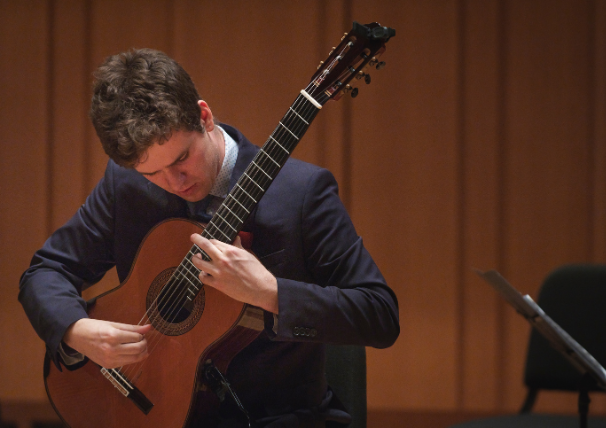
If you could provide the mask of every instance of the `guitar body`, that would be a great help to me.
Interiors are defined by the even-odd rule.
[[[263,327],[263,314],[261,310],[234,300],[210,287],[204,287],[194,300],[193,309],[187,318],[171,323],[156,317],[150,317],[155,330],[147,335],[150,355],[144,362],[125,367],[121,370],[152,405],[147,414],[136,405],[133,400],[125,396],[102,374],[99,366],[90,361],[77,369],[60,371],[46,357],[45,366],[45,385],[51,403],[66,425],[73,428],[121,428],[125,427],[174,428],[187,426],[218,405],[216,395],[201,383],[203,362],[210,360],[224,374],[233,356],[256,338]],[[171,273],[191,247],[189,238],[192,233],[200,233],[203,229],[199,224],[185,220],[168,220],[155,227],[143,241],[127,280],[114,289],[98,297],[95,304],[89,309],[89,316],[93,318],[137,325],[148,309],[154,305],[157,295]]]

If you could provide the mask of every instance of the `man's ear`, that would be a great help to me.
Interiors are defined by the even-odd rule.
[[[213,131],[215,125],[213,115],[211,110],[206,102],[202,100],[198,100],[198,104],[201,110],[201,123],[205,130],[209,132]]]

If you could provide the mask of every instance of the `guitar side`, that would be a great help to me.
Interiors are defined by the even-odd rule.
[[[147,336],[150,355],[144,362],[124,367],[123,372],[151,405],[147,414],[136,405],[133,399],[126,397],[102,374],[100,366],[90,361],[78,369],[60,371],[45,357],[45,385],[50,402],[66,425],[72,428],[116,428],[128,426],[145,426],[151,428],[174,428],[187,426],[192,419],[201,417],[194,413],[194,408],[200,408],[196,400],[215,401],[214,394],[201,386],[201,369],[204,362],[210,359],[224,373],[235,354],[257,337],[262,327],[262,311],[234,300],[210,287],[206,287],[195,299],[195,310],[185,319],[178,323],[152,322],[155,328]],[[150,286],[169,269],[177,267],[191,246],[189,235],[203,231],[199,224],[186,220],[175,219],[159,223],[144,239],[128,277],[121,285],[98,297],[88,314],[92,318],[137,325],[150,305]],[[202,407],[217,407],[206,403]]]

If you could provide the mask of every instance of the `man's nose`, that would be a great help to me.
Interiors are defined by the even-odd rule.
[[[185,171],[175,170],[171,169],[167,175],[167,179],[170,187],[174,190],[182,190],[181,188],[185,182],[187,177]]]

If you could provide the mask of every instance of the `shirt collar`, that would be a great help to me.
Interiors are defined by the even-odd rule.
[[[222,133],[225,143],[225,152],[222,166],[213,186],[209,193],[214,196],[225,198],[228,192],[230,181],[238,155],[238,146],[235,141],[222,127],[218,126]]]

